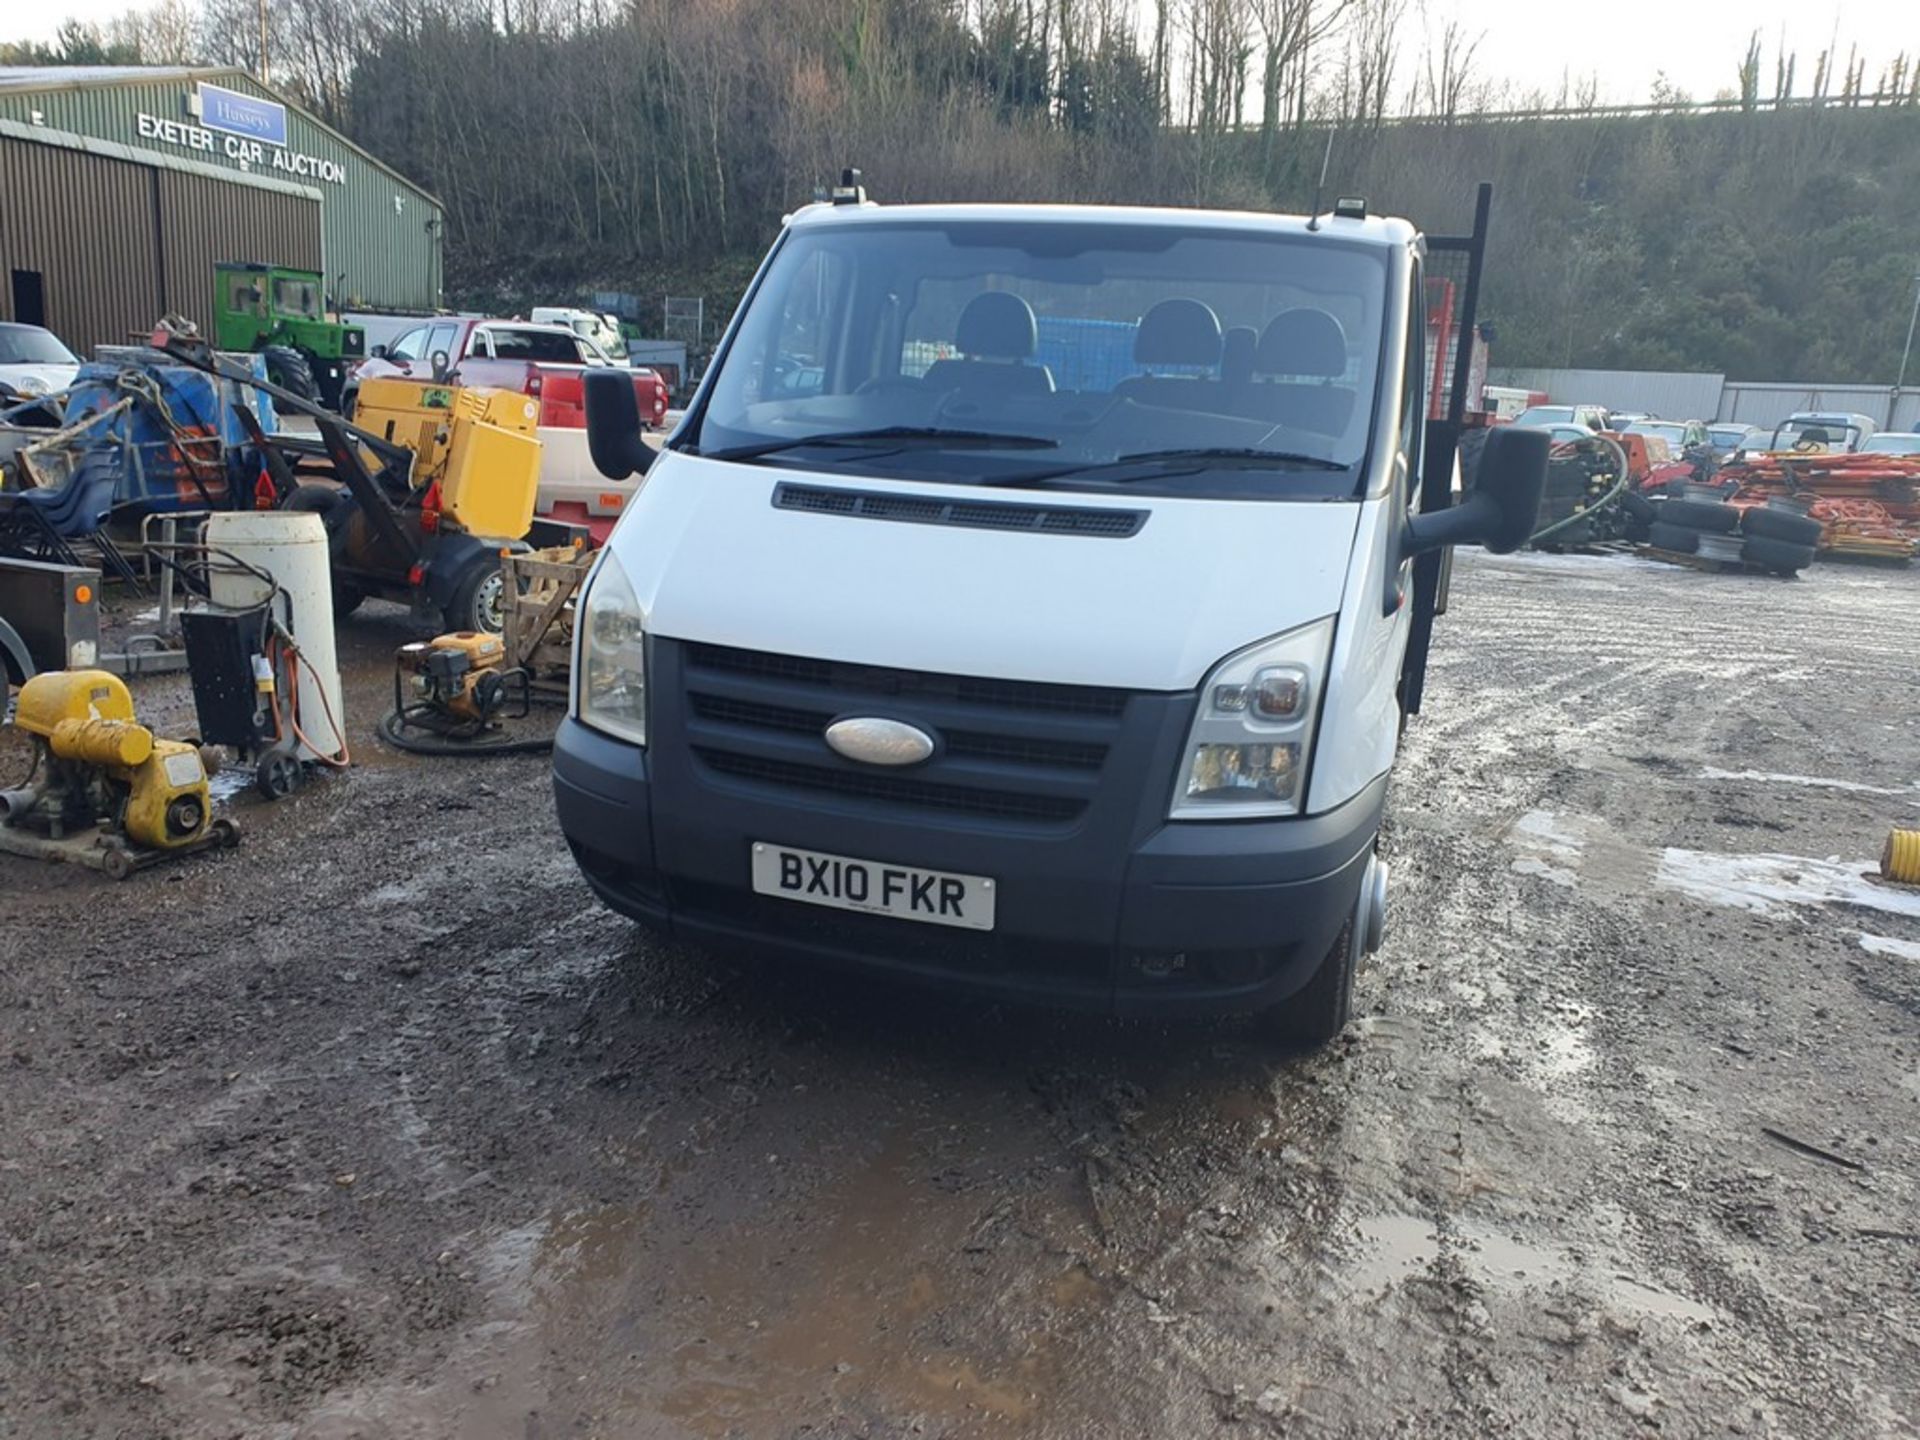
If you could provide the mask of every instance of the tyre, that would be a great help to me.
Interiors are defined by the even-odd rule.
[[[346,499],[346,492],[322,483],[304,483],[297,486],[281,507],[286,510],[320,514],[326,522]],[[333,527],[330,523],[328,527],[330,534]]]
[[[455,588],[453,597],[443,613],[448,630],[498,634],[504,630],[504,579],[495,556],[487,555],[474,560]]]
[[[350,494],[319,483],[306,483],[298,486],[281,508],[292,511],[320,514],[328,535],[330,556],[335,565],[339,561],[348,514],[353,504]],[[338,619],[353,613],[366,598],[365,593],[339,579],[336,572],[332,586],[334,617]]]
[[[288,346],[267,346],[262,352],[265,357],[269,381],[306,401],[318,401],[318,392],[310,363],[299,350]]]
[[[1669,499],[1663,503],[1659,519],[1668,525],[1683,526],[1700,531],[1723,533],[1732,531],[1739,522],[1740,512],[1732,506],[1721,503],[1684,499]]]
[[[1622,493],[1620,504],[1625,520],[1623,530],[1626,538],[1639,541],[1647,540],[1651,524],[1659,513],[1658,506],[1644,496],[1630,490]]]
[[[1269,1035],[1293,1049],[1317,1049],[1331,1042],[1345,1029],[1351,1017],[1353,988],[1357,958],[1353,922],[1349,920],[1305,987],[1269,1012],[1265,1018]]]
[[[1762,538],[1780,541],[1796,547],[1811,547],[1817,544],[1823,528],[1819,521],[1793,511],[1761,506],[1745,510],[1741,522],[1741,533],[1750,538]]]
[[[1746,539],[1742,547],[1741,556],[1746,562],[1779,574],[1793,574],[1809,565],[1815,558],[1815,547],[1811,544],[1798,544],[1765,536],[1753,535]]]
[[[1700,532],[1691,528],[1669,524],[1656,519],[1649,527],[1649,543],[1656,549],[1692,554],[1698,549]]]

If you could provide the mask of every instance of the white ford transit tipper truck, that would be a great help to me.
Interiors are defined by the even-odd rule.
[[[642,444],[630,385],[589,375],[589,441],[605,474],[649,473],[593,569],[578,610],[573,703],[554,746],[557,816],[583,874],[607,905],[693,942],[746,944],[989,992],[1151,1016],[1265,1010],[1291,1043],[1323,1043],[1347,1023],[1356,958],[1380,942],[1387,880],[1375,844],[1404,711],[1415,704],[1444,545],[1519,546],[1532,529],[1545,472],[1545,433],[1504,428],[1490,435],[1465,502],[1450,507],[1457,431],[1428,421],[1424,237],[1347,201],[1324,219],[1177,210],[1015,206],[876,206],[851,191],[790,216],[746,296],[687,415],[656,460]],[[1485,191],[1470,255],[1476,292]]]

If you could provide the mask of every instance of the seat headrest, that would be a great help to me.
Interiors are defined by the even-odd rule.
[[[1344,375],[1347,367],[1347,347],[1344,331],[1335,317],[1321,309],[1297,308],[1280,313],[1267,326],[1258,343],[1255,368],[1259,374],[1336,378]]]
[[[1171,298],[1157,303],[1148,310],[1137,327],[1133,348],[1133,360],[1140,365],[1174,365],[1212,367],[1220,361],[1222,345],[1221,328],[1216,314],[1203,303],[1187,298]]]
[[[1031,306],[1019,296],[1006,292],[985,292],[974,297],[963,309],[956,327],[955,346],[963,355],[1004,360],[1024,360],[1033,356],[1037,348],[1037,322]]]
[[[1255,329],[1245,326],[1238,326],[1227,330],[1223,337],[1221,372],[1225,379],[1246,379],[1252,375],[1258,339]]]

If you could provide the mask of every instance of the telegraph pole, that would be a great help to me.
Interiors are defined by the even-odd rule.
[[[1915,297],[1898,376],[1894,390],[1893,401],[1888,414],[1888,424],[1893,425],[1895,414],[1903,391],[1908,362],[1912,352],[1917,322],[1920,322],[1920,275],[1915,275]],[[1915,430],[1920,430],[1920,420],[1916,420]]]

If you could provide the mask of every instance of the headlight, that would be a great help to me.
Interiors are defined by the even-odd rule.
[[[644,746],[646,738],[645,615],[615,554],[607,549],[593,575],[583,604],[575,711],[581,722],[618,738]]]
[[[1210,819],[1298,814],[1313,740],[1314,723],[1334,629],[1331,616],[1240,651],[1218,664],[1204,682],[1168,813],[1172,819]]]
[[[50,393],[50,387],[47,382],[35,376],[24,376],[14,383],[13,388],[22,397],[40,397]]]

